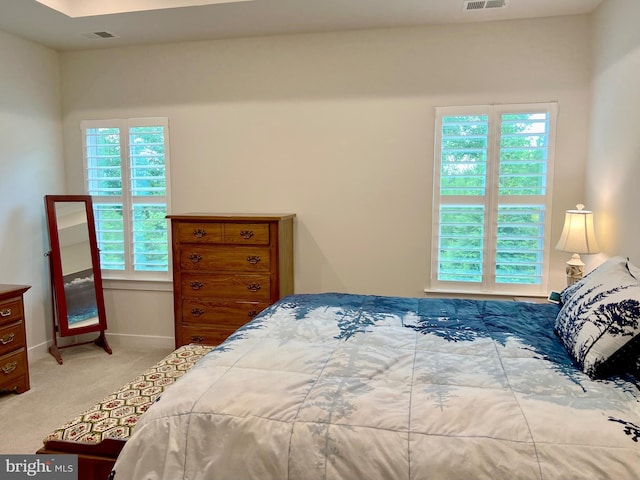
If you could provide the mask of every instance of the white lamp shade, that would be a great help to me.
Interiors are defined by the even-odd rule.
[[[570,210],[566,211],[563,230],[559,241],[555,248],[559,250],[581,254],[591,254],[598,253],[600,250],[596,240],[593,221],[593,212],[580,209],[578,210]]]

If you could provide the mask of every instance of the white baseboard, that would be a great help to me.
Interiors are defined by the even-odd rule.
[[[108,343],[112,348],[116,347],[129,348],[152,348],[175,349],[175,337],[154,336],[123,334],[112,334],[106,333]],[[47,341],[34,346],[28,347],[28,358],[30,363],[44,358],[49,356],[49,348],[53,342]],[[64,342],[69,340],[73,343],[79,340],[75,337],[70,337],[60,340]]]
[[[44,358],[49,355],[48,349],[53,342],[49,341],[47,342],[43,342],[37,345],[28,347],[28,360],[30,363]]]

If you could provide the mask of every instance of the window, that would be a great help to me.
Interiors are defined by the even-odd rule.
[[[550,220],[556,103],[542,104],[436,108],[436,117],[432,263],[431,276],[432,288],[439,289],[480,291],[498,293],[543,293],[546,289],[550,243]]]
[[[169,164],[168,131],[168,118],[137,118],[136,119],[83,121],[81,125],[82,130],[85,167],[86,191],[93,199],[96,230],[102,271],[105,278],[135,279],[167,279],[169,268],[169,249],[166,217],[169,200],[168,182]]]

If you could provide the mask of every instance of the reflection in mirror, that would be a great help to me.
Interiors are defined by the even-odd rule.
[[[84,204],[76,202],[58,202],[55,206],[55,211],[60,243],[60,251],[65,298],[67,307],[68,325],[70,329],[93,325],[99,322],[90,247],[87,220]]]
[[[94,342],[111,353],[104,334],[106,323],[99,260],[93,216],[91,196],[49,196],[45,197],[51,249],[49,253],[52,290],[53,330],[53,344],[49,351],[61,365],[62,361],[59,349],[91,342],[81,342],[63,346],[58,345],[57,336],[62,337],[100,331],[100,335]]]

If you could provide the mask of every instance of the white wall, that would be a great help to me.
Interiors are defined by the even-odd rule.
[[[640,225],[638,209],[640,205],[640,124],[638,117],[640,109],[640,4],[637,0],[605,0],[593,17],[594,61],[592,101],[593,105],[588,162],[587,189],[590,207],[594,210],[600,246],[607,256],[620,255],[630,257],[635,264],[640,264]]]
[[[560,237],[564,211],[582,200],[588,126],[590,73],[589,16],[576,16],[495,23],[253,38],[62,53],[63,115],[68,193],[83,193],[80,120],[136,116],[169,116],[171,138],[173,214],[192,211],[243,212],[296,212],[295,284],[297,292],[341,291],[421,297],[428,284],[433,158],[434,107],[441,105],[559,101],[558,137],[552,239]],[[171,293],[111,292],[106,300],[111,333],[172,335]],[[551,289],[563,287],[565,253],[553,252]]]
[[[64,193],[64,165],[63,161],[59,59],[56,52],[0,31],[0,203],[1,207],[0,226],[0,284],[25,284],[33,286],[25,295],[25,310],[27,337],[30,358],[46,353],[47,341],[52,335],[48,260],[43,256],[48,249],[43,198],[45,194]]]

